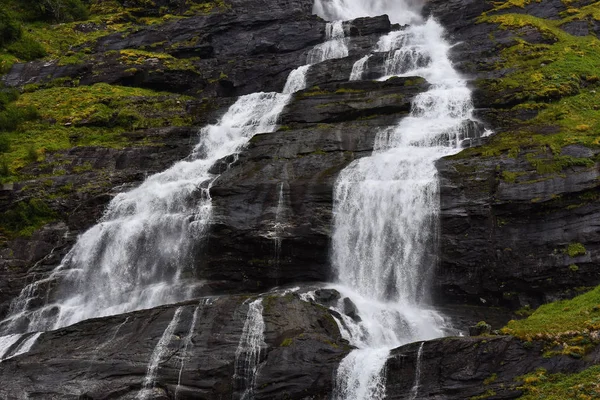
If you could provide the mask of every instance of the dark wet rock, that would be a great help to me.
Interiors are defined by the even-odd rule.
[[[544,343],[540,342],[531,342],[525,343],[513,337],[503,336],[489,337],[445,338],[424,343],[420,360],[417,356],[420,343],[415,343],[393,350],[386,366],[387,386],[387,399],[409,399],[415,384],[417,364],[420,368],[417,398],[453,400],[461,400],[483,395],[487,393],[497,399],[516,399],[523,395],[523,391],[518,388],[523,381],[519,378],[540,368],[545,368],[549,374],[558,373],[576,373],[598,362],[599,352],[595,351],[583,360],[561,355],[548,358],[542,356]]]
[[[48,399],[95,398],[134,399],[141,389],[148,370],[148,363],[160,338],[179,309],[179,319],[158,364],[152,398],[174,399],[176,390],[178,399],[201,399],[239,398],[245,388],[235,384],[234,377],[236,354],[248,311],[248,300],[243,296],[206,299],[118,316],[95,319],[42,335],[29,353],[0,363],[0,374],[3,378],[0,397],[7,399],[26,396]],[[329,398],[333,386],[332,379],[338,363],[348,350],[331,315],[324,308],[299,300],[293,293],[284,296],[272,295],[263,299],[266,347],[261,354],[255,392],[256,398],[267,399],[286,398],[301,399],[307,396],[317,399]],[[196,325],[189,337],[194,313],[196,313]]]
[[[490,325],[483,321],[480,321],[479,323],[470,327],[469,328],[469,336],[478,336],[490,334],[492,329],[491,325]]]
[[[358,313],[356,306],[352,301],[352,300],[348,298],[344,298],[343,303],[343,310],[344,314],[345,314],[354,320],[354,321],[358,322],[362,321]]]
[[[527,305],[537,306],[543,303],[574,295],[573,287],[600,284],[600,275],[597,270],[600,246],[600,233],[594,223],[600,216],[600,208],[594,199],[597,190],[599,171],[598,165],[567,167],[559,173],[539,174],[526,159],[526,153],[516,158],[504,157],[444,159],[437,162],[441,180],[441,265],[436,280],[438,298],[483,305],[502,305],[517,308]],[[585,254],[569,256],[568,245],[580,242],[586,249]],[[583,156],[591,150],[576,146],[565,147],[564,153]],[[497,170],[508,171],[508,175],[500,175]]]
[[[251,290],[259,290],[273,285],[311,281],[323,282],[330,278],[329,256],[333,187],[337,174],[352,161],[371,153],[377,130],[393,124],[409,111],[412,98],[428,87],[420,78],[402,78],[381,82],[353,82],[342,84],[328,84],[297,93],[294,99],[281,115],[282,125],[278,131],[255,136],[236,162],[216,180],[211,189],[214,209],[213,225],[198,261],[198,275],[213,281],[218,281],[220,291],[226,286]]]

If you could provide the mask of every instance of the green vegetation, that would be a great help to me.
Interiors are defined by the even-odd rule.
[[[586,250],[583,244],[579,243],[573,243],[569,244],[566,250],[566,254],[568,254],[571,258],[586,254]]]
[[[575,37],[562,30],[561,26],[567,22],[589,18],[600,19],[600,3],[595,2],[579,9],[570,8],[559,20],[542,19],[526,14],[497,14],[499,10],[508,11],[515,7],[522,7],[536,0],[512,0],[494,3],[495,8],[479,17],[479,22],[497,24],[500,28],[518,33],[511,45],[500,50],[495,69],[506,71],[501,78],[479,80],[476,84],[488,94],[499,111],[498,116],[507,129],[492,138],[484,147],[468,149],[454,157],[459,158],[474,156],[486,157],[504,155],[511,157],[523,154],[539,175],[554,175],[569,167],[592,167],[597,160],[588,158],[576,158],[562,155],[560,150],[567,145],[578,144],[592,148],[600,148],[600,80],[597,67],[600,63],[600,40],[593,36]],[[530,43],[518,36],[522,28],[538,31],[545,43]],[[512,172],[504,171],[501,176],[506,182],[515,183],[517,176]],[[524,121],[514,117],[527,112],[533,117]],[[572,2],[564,1],[568,5]]]
[[[288,347],[292,345],[293,341],[293,339],[291,338],[287,338],[283,340],[280,346],[281,347]]]
[[[502,329],[502,333],[516,336],[524,340],[530,340],[533,338],[538,338],[542,339],[553,338],[563,335],[576,337],[577,336],[586,334],[593,330],[600,330],[600,286],[592,290],[576,297],[570,300],[565,300],[543,305],[532,313],[528,318],[516,321],[510,321],[507,326]]]
[[[546,370],[541,368],[532,373],[517,378],[523,384],[517,388],[526,392],[520,399],[525,400],[556,400],[573,399],[588,400],[600,398],[600,366],[593,366],[579,373],[570,375],[562,374],[547,374]]]
[[[114,86],[102,83],[92,86],[60,87],[53,87],[22,94],[17,100],[9,105],[11,110],[17,110],[15,119],[16,123],[6,132],[0,134],[0,150],[5,150],[2,159],[6,167],[0,179],[5,182],[16,178],[15,173],[22,167],[31,162],[39,159],[45,152],[70,148],[78,145],[123,146],[129,143],[123,132],[154,127],[191,125],[191,117],[187,115],[185,108],[188,97],[137,88]],[[29,115],[32,110],[37,110],[35,114]],[[0,121],[3,115],[0,111]]]
[[[482,394],[477,396],[473,396],[468,399],[470,400],[482,400],[487,399],[496,395],[496,393],[494,390],[488,389],[487,391]]]
[[[46,203],[38,199],[32,199],[28,201],[22,201],[14,204],[12,208],[4,213],[0,214],[0,236],[14,237],[19,236],[24,237],[31,236],[35,230],[52,221],[56,218],[56,213],[50,209]]]

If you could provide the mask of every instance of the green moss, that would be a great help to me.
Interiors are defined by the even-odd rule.
[[[569,265],[569,270],[572,272],[576,272],[580,269],[579,268],[576,264],[573,264]]]
[[[600,380],[600,366],[593,366],[579,373],[570,375],[562,374],[548,374],[546,370],[541,368],[532,373],[516,378],[516,380],[522,383],[517,389],[524,391],[524,395],[519,398],[523,400],[554,400],[575,399],[588,400],[600,398],[600,387],[598,383]]]
[[[494,373],[484,380],[484,385],[489,385],[493,383],[497,380],[497,375],[498,374]]]
[[[39,199],[31,199],[27,201],[22,201],[15,204],[8,210],[1,214],[0,223],[0,233],[10,238],[19,237],[29,237],[38,229],[44,225],[56,219],[56,213],[50,209],[46,203]]]
[[[584,255],[586,254],[586,250],[583,244],[579,243],[573,243],[569,244],[566,250],[566,254],[568,254],[571,258],[579,256]]]
[[[280,345],[280,347],[288,347],[292,345],[293,341],[293,339],[291,338],[285,338]]]
[[[20,168],[33,161],[30,148],[35,146],[36,160],[46,152],[70,148],[76,145],[118,147],[132,144],[130,139],[122,134],[128,131],[165,126],[183,126],[192,124],[191,118],[186,111],[186,103],[189,97],[137,88],[114,86],[101,83],[92,86],[62,87],[53,87],[23,94],[11,107],[26,110],[36,109],[40,119],[29,118],[22,120],[8,132],[3,134],[9,145],[9,150],[4,155],[3,159],[8,165],[12,175],[0,177],[0,181],[6,181],[22,178],[15,175]]]
[[[131,65],[141,65],[151,60],[157,60],[170,70],[190,70],[195,71],[196,69],[193,63],[193,59],[178,59],[166,53],[157,53],[134,49],[126,49],[119,52],[119,61],[124,64]],[[221,73],[222,77],[225,74]]]
[[[488,389],[487,391],[480,395],[470,397],[469,400],[482,400],[487,399],[496,395],[496,393],[494,390]]]
[[[578,332],[586,330],[595,330],[600,329],[600,286],[586,293],[569,300],[565,300],[543,305],[533,312],[527,319],[510,321],[505,328],[502,329],[502,333],[514,335],[525,340],[530,340],[534,337],[550,337],[562,334],[566,332]]]
[[[363,90],[359,90],[347,88],[340,88],[335,91],[336,94],[345,94],[360,93],[364,93],[365,91]]]
[[[500,29],[511,30],[518,33],[521,28],[536,29],[549,43],[533,44],[517,38],[509,45],[499,51],[499,59],[494,68],[502,72],[502,78],[478,80],[477,85],[495,101],[495,106],[506,111],[499,113],[502,124],[510,128],[492,138],[483,147],[468,149],[454,158],[478,156],[486,157],[504,155],[513,157],[526,150],[530,161],[539,174],[555,174],[569,167],[591,167],[595,161],[591,159],[579,159],[560,155],[561,149],[568,145],[577,144],[594,148],[600,147],[600,138],[597,134],[600,129],[600,94],[597,67],[600,63],[600,40],[593,36],[575,37],[560,29],[564,23],[589,16],[600,16],[600,6],[596,3],[578,11],[566,13],[561,20],[542,19],[526,14],[494,14],[499,10],[525,6],[525,0],[494,2],[495,9],[482,15],[479,21],[498,25]],[[533,117],[525,121],[512,117],[523,112],[533,113]],[[507,182],[515,176],[505,175]]]

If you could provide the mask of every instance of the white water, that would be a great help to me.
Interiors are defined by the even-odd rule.
[[[415,371],[415,379],[414,384],[411,390],[410,400],[416,400],[418,395],[420,385],[421,367],[424,342],[422,342],[419,347],[417,355]]]
[[[36,332],[31,334],[12,334],[0,337],[0,362],[26,353],[30,351],[33,346],[42,333],[40,332]],[[14,346],[19,340],[25,336],[29,336],[21,342],[16,348]]]
[[[427,306],[429,277],[437,261],[438,182],[435,160],[458,151],[466,120],[471,119],[472,105],[466,82],[453,68],[448,56],[450,45],[445,41],[443,28],[434,20],[422,22],[416,15],[419,10],[405,1],[392,1],[316,0],[315,9],[321,16],[337,19],[387,13],[394,22],[421,22],[402,31],[394,32],[382,37],[374,51],[387,53],[382,80],[392,76],[422,76],[431,84],[431,89],[415,97],[410,115],[396,125],[378,132],[372,156],[357,160],[341,172],[335,186],[332,249],[332,264],[338,278],[337,290],[354,303],[359,319],[344,314],[344,302],[335,307],[341,316],[338,322],[343,335],[357,348],[339,365],[334,399],[382,399],[385,395],[385,365],[390,350],[403,344],[443,336],[447,327],[443,317]],[[368,56],[355,64],[351,79],[361,79]]]
[[[306,76],[311,65],[304,65],[292,71],[288,77],[286,84],[283,91],[284,94],[291,94],[306,88]]]
[[[267,347],[264,341],[264,331],[265,325],[262,314],[263,310],[262,300],[260,298],[250,303],[247,316],[236,352],[234,372],[234,384],[237,389],[242,391],[240,400],[248,400],[252,399],[262,350]]]
[[[289,94],[269,93],[257,93],[240,97],[216,125],[209,125],[201,130],[199,143],[189,159],[177,163],[168,170],[150,177],[138,187],[128,192],[117,195],[109,205],[100,223],[83,234],[59,267],[47,278],[26,287],[12,305],[12,313],[1,325],[4,332],[49,330],[63,327],[88,318],[117,314],[185,300],[193,296],[194,285],[181,279],[182,272],[191,266],[192,245],[204,232],[210,220],[211,213],[210,184],[216,177],[208,172],[215,162],[229,155],[238,153],[255,133],[275,131],[278,117],[290,98]],[[46,305],[39,309],[29,309],[29,303],[37,296],[46,297]],[[56,293],[50,293],[47,289],[55,279],[60,283]]]
[[[367,55],[365,56],[354,63],[349,80],[352,81],[362,80],[364,74],[366,65],[371,55]]]
[[[149,361],[146,375],[144,379],[142,388],[136,398],[140,400],[143,400],[151,398],[158,370],[159,365],[166,351],[179,322],[180,316],[182,311],[182,307],[178,307],[175,312],[172,319],[166,328],[154,349]]]
[[[174,397],[177,400],[179,392],[181,386],[181,382],[184,369],[185,363],[188,357],[188,349],[192,342],[192,338],[194,334],[198,318],[199,313],[202,307],[210,302],[210,299],[204,299],[194,310],[192,320],[190,324],[190,327],[184,341],[184,348],[183,353],[181,357],[181,361],[180,368],[178,376],[178,381]]]
[[[420,9],[425,1],[422,0],[315,0],[313,8],[313,12],[318,15],[327,20],[349,20],[361,17],[371,16],[372,17],[387,14],[392,23],[408,24],[417,22],[421,20]]]
[[[23,335],[21,334],[11,334],[4,336],[0,337],[0,360],[3,360],[12,347]]]
[[[315,46],[309,53],[307,59],[307,64],[316,64],[328,60],[342,58],[348,56],[347,38],[346,38],[342,21],[335,21],[326,24],[326,41],[323,43]]]

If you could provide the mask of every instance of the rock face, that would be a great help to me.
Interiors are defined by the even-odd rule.
[[[133,399],[146,392],[152,399],[241,399],[251,382],[239,345],[248,330],[248,312],[261,291],[264,337],[252,388],[256,399],[330,399],[338,364],[351,350],[327,308],[288,292],[265,292],[277,285],[330,281],[329,254],[334,187],[337,174],[351,162],[372,153],[376,132],[408,114],[413,97],[429,88],[423,78],[407,77],[378,82],[385,53],[376,53],[369,59],[364,81],[347,82],[355,62],[373,48],[382,34],[403,28],[391,24],[387,15],[345,22],[343,28],[349,40],[349,56],[310,66],[306,89],[294,94],[282,113],[278,132],[258,134],[239,154],[220,160],[211,171],[220,177],[211,185],[213,222],[195,260],[196,274],[213,298],[87,321],[41,335],[30,352],[0,362],[1,398],[84,399]],[[182,126],[162,126],[123,133],[124,145],[117,147],[84,146],[45,153],[45,158],[22,167],[21,174],[33,178],[5,185],[0,192],[0,214],[14,209],[19,204],[42,198],[52,213],[51,221],[19,237],[0,237],[0,319],[7,314],[10,302],[26,284],[44,277],[58,265],[80,234],[97,221],[111,198],[188,155],[197,141],[198,127],[216,121],[239,96],[258,91],[281,91],[290,72],[304,63],[311,48],[325,39],[325,21],[311,14],[313,0],[206,2],[208,10],[131,27],[72,48],[89,55],[75,63],[38,61],[15,65],[2,79],[7,86],[52,87],[67,79],[69,85],[111,84],[185,94],[184,108],[190,119]],[[600,284],[599,150],[576,144],[541,152],[527,146],[515,152],[472,150],[438,161],[441,195],[441,263],[434,282],[433,298],[461,331],[484,319],[495,329],[505,324],[508,313],[488,306],[502,306],[512,310],[574,295],[574,288]],[[576,372],[600,361],[597,348],[580,361],[566,356],[541,357],[543,343],[525,344],[516,338],[495,336],[482,338],[448,338],[396,348],[387,364],[387,398],[464,399],[494,393],[495,398],[514,399],[522,394],[514,379],[541,366],[552,372]],[[473,133],[489,127],[497,135],[514,132],[516,123],[532,120],[539,112],[531,108],[512,109],[523,102],[518,90],[492,90],[483,81],[498,79],[511,72],[498,66],[500,52],[520,40],[547,46],[554,41],[534,26],[500,30],[497,24],[477,21],[482,14],[494,10],[495,2],[475,0],[429,0],[423,12],[439,18],[454,43],[452,56],[457,67],[472,79],[478,121],[469,127],[472,145],[493,143],[494,137],[481,140]],[[550,0],[494,11],[498,15],[515,11],[557,21],[567,8],[560,0]],[[598,22],[587,17],[561,26],[572,35],[598,34]],[[138,17],[155,18],[174,3],[161,0],[134,12]],[[315,295],[326,306],[340,299],[337,293],[325,290]],[[548,136],[561,129],[551,123],[529,133]],[[359,320],[355,304],[345,302],[346,315]],[[89,23],[79,29],[100,29]],[[538,166],[553,166],[551,174]]]
[[[419,351],[420,343],[410,344],[394,350],[386,365],[387,377],[387,398],[392,399],[426,398],[443,400],[478,398],[517,399],[525,393],[517,387],[522,385],[522,376],[533,371],[537,368],[544,368],[550,373],[576,373],[598,362],[600,355],[597,351],[587,356],[585,361],[577,360],[568,356],[541,357],[543,343],[533,342],[526,346],[519,340],[509,336],[499,337],[447,338],[423,343],[420,358]]]
[[[243,296],[198,299],[194,302],[164,307],[117,316],[86,321],[60,330],[42,334],[29,353],[3,361],[0,367],[4,383],[0,389],[0,397],[7,399],[28,398],[63,399],[98,398],[135,399],[144,388],[152,388],[147,398],[158,399],[180,399],[223,399],[240,398],[248,387],[236,381],[233,375],[243,373],[243,355],[238,348],[245,326],[250,302],[256,300]],[[348,346],[342,341],[336,323],[325,308],[299,300],[296,295],[280,293],[265,296],[263,300],[264,344],[260,356],[254,391],[257,398],[270,399],[311,397],[317,399],[329,399],[335,369],[348,350]],[[149,369],[153,357],[157,362],[152,373]],[[173,332],[165,337],[165,332],[171,323]],[[160,341],[163,345],[162,351],[156,347]],[[148,374],[153,377],[148,385]]]
[[[600,166],[597,161],[597,151],[581,145],[567,145],[558,150],[541,150],[533,145],[516,151],[488,155],[485,151],[473,152],[440,160],[438,166],[441,183],[441,264],[436,280],[436,295],[441,302],[500,305],[515,309],[527,305],[536,306],[554,300],[575,295],[574,287],[591,287],[600,283],[599,260],[600,231],[596,222],[600,212],[596,196]],[[432,14],[445,26],[452,41],[458,42],[451,53],[457,67],[473,79],[476,116],[497,135],[517,135],[519,131],[531,135],[550,135],[560,133],[561,128],[551,123],[524,125],[539,112],[513,106],[526,101],[517,90],[491,90],[487,83],[512,73],[502,62],[502,51],[514,45],[516,37],[533,45],[553,43],[554,39],[543,34],[534,26],[498,30],[498,25],[479,21],[481,14],[525,13],[543,19],[558,19],[566,9],[565,4],[558,0],[528,3],[524,8],[514,7],[493,11],[493,2],[468,0],[432,1],[427,2],[424,12]],[[582,250],[575,253],[568,248],[580,245]],[[563,169],[560,160],[570,160]],[[572,30],[577,26],[572,24],[563,29]],[[548,172],[538,165],[549,165]],[[578,4],[583,7],[590,2],[583,1]]]
[[[320,85],[317,91],[311,89],[297,93],[281,117],[283,126],[277,132],[255,136],[233,165],[214,183],[211,192],[215,209],[214,224],[199,260],[198,275],[216,281],[226,281],[227,285],[255,290],[272,285],[306,281],[326,281],[329,277],[329,248],[333,187],[337,174],[352,161],[371,152],[378,128],[389,125],[409,111],[411,99],[428,85],[420,78],[399,78],[383,82],[363,82]]]

